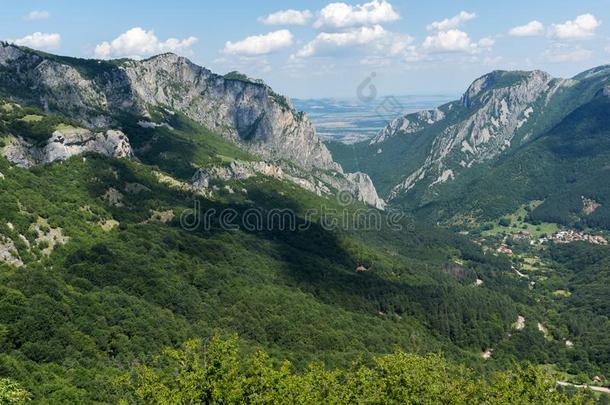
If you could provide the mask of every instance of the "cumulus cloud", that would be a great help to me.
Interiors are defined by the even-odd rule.
[[[42,10],[34,10],[29,13],[22,18],[27,21],[41,20],[46,19],[50,17],[50,13],[48,11]]]
[[[517,37],[526,37],[539,36],[544,34],[544,26],[540,21],[534,20],[525,25],[513,27],[513,28],[509,30],[509,35]]]
[[[225,45],[224,53],[228,54],[246,56],[256,56],[269,54],[290,46],[293,44],[293,36],[290,31],[285,29],[259,35],[250,36],[241,41],[235,42],[228,41]]]
[[[489,37],[484,37],[478,41],[477,46],[480,48],[490,49],[491,48],[494,46],[496,41],[493,38]]]
[[[260,17],[258,21],[266,25],[305,25],[314,15],[308,10],[299,11],[299,10],[288,9],[275,12],[264,17]]]
[[[408,35],[392,33],[388,35],[377,44],[377,50],[384,53],[386,55],[388,54],[392,56],[401,55],[408,58],[414,59],[419,58],[416,47],[412,43],[414,42],[414,38]]]
[[[473,19],[476,17],[476,13],[470,13],[465,11],[461,11],[460,13],[450,18],[447,18],[441,21],[437,21],[433,22],[427,26],[427,29],[431,31],[445,31],[457,28],[464,24],[464,23]]]
[[[374,0],[368,3],[353,6],[342,2],[334,3],[329,4],[319,12],[319,16],[314,25],[315,28],[329,27],[332,28],[342,28],[358,26],[367,26],[396,21],[400,19],[400,17],[391,4],[385,0]]]
[[[550,30],[551,37],[562,39],[583,39],[591,37],[595,34],[595,30],[602,24],[593,14],[583,14],[573,20],[569,20],[562,24],[553,24]]]
[[[450,29],[452,30],[438,32],[425,38],[422,47],[429,52],[458,52],[475,53],[479,52],[483,49],[490,49],[496,41],[488,37],[482,39],[477,42],[473,42],[467,33],[456,29]]]
[[[135,27],[123,33],[113,40],[109,42],[105,41],[95,47],[94,53],[96,57],[104,59],[111,58],[128,57],[136,59],[164,52],[187,52],[196,43],[198,39],[192,36],[182,40],[174,38],[170,38],[164,41],[159,40],[153,31],[147,31],[139,27]]]
[[[406,34],[392,32],[385,30],[380,24],[372,27],[363,27],[353,28],[340,32],[322,32],[312,41],[308,43],[290,58],[292,64],[298,63],[306,58],[320,56],[333,56],[339,54],[349,54],[360,58],[360,64],[372,66],[387,66],[397,61],[412,62],[421,60],[421,55],[413,44],[414,38]]]
[[[31,47],[29,48],[52,50],[59,48],[61,42],[61,38],[60,34],[56,33],[48,33],[36,32],[25,37],[8,41],[17,45]]]
[[[352,29],[342,32],[331,33],[323,32],[318,34],[316,38],[308,43],[295,54],[292,58],[304,58],[318,55],[331,53],[337,49],[369,44],[377,40],[387,37],[388,33],[381,25],[376,25],[372,27],[363,27]]]
[[[572,47],[568,45],[564,44],[555,44],[553,47],[545,51],[544,55],[549,61],[554,62],[579,62],[591,59],[593,53],[591,50],[579,47]]]

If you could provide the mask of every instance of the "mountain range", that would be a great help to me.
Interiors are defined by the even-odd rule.
[[[213,131],[260,158],[290,165],[293,172],[306,173],[302,182],[311,188],[320,188],[318,183],[324,183],[334,189],[350,191],[359,199],[379,208],[384,206],[367,176],[361,173],[345,174],[316,135],[314,129],[306,116],[297,112],[287,98],[276,93],[263,83],[235,73],[220,76],[192,63],[187,59],[171,54],[163,54],[143,61],[123,60],[110,61],[82,60],[41,53],[5,43],[0,43],[0,94],[18,102],[41,108],[45,112],[68,116],[89,131],[112,128],[119,129],[128,119],[137,120],[139,127],[152,127],[168,124],[162,120],[178,112]],[[23,142],[10,152],[11,157],[34,155],[44,163],[48,163],[56,157],[53,153],[40,157],[41,153],[59,143],[49,135],[46,145],[37,145],[39,149],[24,146]],[[30,166],[32,158],[21,163]],[[83,139],[77,138],[76,143],[82,143]],[[66,139],[65,131],[59,137]],[[113,146],[118,141],[111,139]]]
[[[541,71],[522,72],[494,71],[475,80],[460,99],[431,110],[418,112],[397,118],[379,132],[372,140],[354,145],[329,144],[335,156],[349,170],[357,169],[368,173],[382,196],[389,202],[415,212],[420,216],[448,223],[462,222],[467,218],[488,220],[513,212],[521,205],[534,200],[544,201],[532,214],[539,219],[547,219],[555,209],[554,222],[608,227],[608,185],[601,180],[607,171],[608,135],[607,115],[610,99],[610,66],[600,66],[577,75],[570,79],[559,79]],[[596,201],[599,211],[584,213],[583,201]]]
[[[166,403],[177,399],[194,403],[283,403],[289,394],[297,403],[414,402],[428,397],[429,402],[582,403],[592,398],[555,388],[557,379],[590,384],[609,374],[610,253],[603,243],[531,243],[515,240],[516,225],[490,236],[499,218],[546,229],[602,229],[607,227],[608,98],[607,67],[600,67],[564,81],[540,72],[494,72],[475,81],[459,101],[396,119],[373,140],[349,146],[321,142],[307,116],[265,84],[234,71],[221,76],[170,53],[143,60],[88,60],[53,55],[5,43],[0,43],[0,402],[30,398],[39,403]]]

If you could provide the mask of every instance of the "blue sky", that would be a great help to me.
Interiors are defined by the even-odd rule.
[[[552,1],[548,0],[499,2],[475,0],[413,1],[404,0],[320,1],[242,1],[183,1],[179,2],[130,0],[94,2],[60,0],[50,1],[0,1],[0,38],[55,53],[81,57],[143,57],[166,51],[174,51],[219,73],[237,70],[264,80],[277,90],[292,97],[354,97],[360,83],[374,72],[374,83],[380,94],[459,94],[475,78],[493,69],[543,69],[557,76],[568,77],[588,68],[610,62],[610,0]]]

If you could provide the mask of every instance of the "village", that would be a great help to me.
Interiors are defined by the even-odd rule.
[[[593,235],[578,231],[572,230],[564,230],[558,232],[554,235],[550,237],[546,238],[542,238],[538,239],[538,243],[542,244],[546,243],[550,241],[557,243],[569,243],[582,241],[598,245],[608,245],[608,240],[602,236],[598,235]]]
[[[510,236],[515,241],[524,241],[529,240],[529,244],[532,246],[543,245],[551,242],[560,244],[564,244],[578,242],[584,242],[596,245],[608,245],[608,240],[603,236],[589,234],[581,231],[573,230],[562,230],[550,236],[545,236],[538,238],[533,238],[531,234],[527,231],[522,231]],[[506,244],[506,237],[503,243],[498,247],[497,252],[504,254],[513,254],[513,250]]]

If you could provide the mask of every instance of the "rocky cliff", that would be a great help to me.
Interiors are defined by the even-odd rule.
[[[475,80],[465,93],[460,102],[463,109],[462,118],[456,120],[445,127],[434,140],[426,159],[420,167],[395,186],[390,195],[390,199],[408,191],[421,181],[426,181],[430,187],[453,180],[459,173],[480,163],[493,159],[512,146],[515,137],[528,135],[520,130],[525,130],[529,120],[538,115],[541,109],[545,109],[552,96],[559,88],[570,85],[570,81],[556,80],[546,73],[538,71],[528,73],[494,72]],[[437,121],[431,119],[428,124],[433,124]],[[394,133],[403,130],[399,128]]]
[[[388,200],[414,195],[414,204],[422,204],[435,199],[443,186],[472,173],[478,173],[474,169],[484,164],[493,162],[501,156],[518,148],[549,130],[560,122],[564,117],[607,87],[609,67],[599,67],[569,79],[554,78],[543,71],[495,71],[474,80],[460,99],[430,110],[409,114],[394,120],[369,142],[356,148],[361,151],[357,161],[366,163],[365,172],[372,174],[375,184],[381,187]]]
[[[162,108],[182,113],[212,130],[217,131],[251,151],[269,158],[287,159],[307,168],[312,167],[339,170],[331,155],[316,135],[311,123],[304,114],[296,112],[290,101],[262,83],[241,78],[225,78],[174,54],[162,54],[143,61],[96,61],[57,57],[2,43],[0,47],[0,81],[1,93],[18,101],[38,104],[47,111],[60,113],[77,119],[89,127],[107,127],[117,123],[115,118],[122,114],[133,114],[149,118],[154,115],[156,109]]]
[[[10,138],[7,145],[2,148],[2,154],[10,161],[22,167],[29,168],[36,165],[65,160],[70,157],[88,152],[93,152],[116,158],[128,158],[134,156],[128,139],[121,131],[113,130],[94,132],[84,128],[62,127],[54,132],[49,140],[40,145],[35,145],[20,137]]]
[[[163,54],[142,61],[126,60],[107,61],[85,60],[50,55],[0,42],[0,95],[15,101],[38,106],[47,112],[60,114],[76,120],[93,133],[108,128],[120,128],[124,116],[138,117],[151,125],[163,125],[158,120],[160,110],[165,114],[181,113],[263,159],[278,162],[286,161],[297,165],[305,171],[316,170],[333,172],[346,183],[346,187],[365,200],[375,201],[379,198],[371,193],[370,185],[361,177],[347,176],[318,137],[307,116],[295,110],[290,100],[276,93],[264,83],[236,75],[220,76],[183,58],[173,54]],[[27,154],[27,144],[13,146],[12,155],[23,154],[23,162],[44,162],[56,152],[33,149]],[[109,144],[102,147],[104,154],[117,145]],[[51,149],[56,150],[57,140],[48,141]],[[59,158],[75,149],[64,148]],[[366,186],[366,190],[360,190],[358,184]],[[383,205],[377,201],[374,206]]]
[[[378,144],[399,133],[406,134],[412,134],[420,131],[426,127],[444,119],[446,114],[438,108],[433,110],[427,110],[409,114],[403,117],[399,117],[390,122],[387,127],[383,128],[370,142],[371,145]]]
[[[195,189],[204,190],[209,188],[212,180],[242,180],[259,175],[270,177],[281,180],[286,180],[296,184],[303,188],[319,195],[332,195],[334,191],[341,191],[351,193],[356,200],[376,208],[384,210],[386,204],[378,195],[374,186],[369,176],[360,172],[341,175],[337,173],[328,173],[316,170],[306,173],[294,167],[288,167],[286,171],[281,167],[272,163],[260,161],[248,162],[235,161],[228,165],[197,169],[192,179],[192,185]]]

